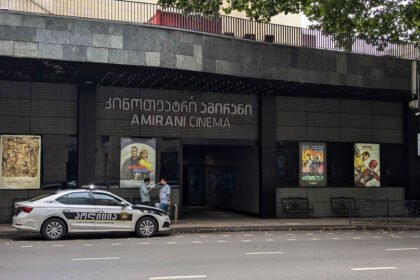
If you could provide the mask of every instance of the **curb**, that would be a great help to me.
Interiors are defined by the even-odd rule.
[[[230,226],[208,227],[199,227],[189,226],[172,228],[170,232],[172,234],[199,233],[208,233],[231,232],[236,232],[253,231],[257,232],[266,231],[332,231],[355,230],[363,231],[376,230],[396,231],[407,230],[420,230],[420,226],[398,225],[383,225],[361,224],[356,225],[292,225],[270,226],[240,226],[234,227]],[[8,230],[0,231],[0,237],[11,237],[23,234],[37,234],[37,233],[21,231],[12,229]]]
[[[390,231],[413,230],[420,230],[420,226],[394,225],[380,225],[360,224],[358,225],[303,225],[267,226],[252,226],[230,227],[192,227],[172,228],[171,233],[175,234],[190,233],[206,233],[229,232],[254,231],[330,231],[353,230],[357,230],[361,231],[368,230],[385,230]]]

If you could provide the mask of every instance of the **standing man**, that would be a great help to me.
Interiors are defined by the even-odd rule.
[[[159,180],[160,187],[161,186],[159,194],[160,203],[159,204],[159,208],[167,212],[169,211],[170,199],[171,188],[170,187],[167,183],[167,179],[163,177]]]
[[[149,178],[145,178],[143,183],[141,183],[140,188],[140,192],[141,202],[142,204],[150,206],[151,205],[150,200],[150,190],[153,189],[153,186],[149,186],[150,184],[150,180]]]

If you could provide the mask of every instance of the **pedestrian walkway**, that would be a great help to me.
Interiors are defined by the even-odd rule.
[[[373,229],[406,230],[420,230],[420,218],[405,219],[401,218],[387,219],[383,218],[367,219],[352,219],[351,221],[347,218],[281,218],[263,219],[256,217],[234,212],[204,208],[194,208],[186,211],[178,221],[172,220],[171,228],[173,233],[200,233],[243,231],[264,231],[287,230],[365,230]],[[9,224],[0,224],[0,236],[12,236],[18,232]]]

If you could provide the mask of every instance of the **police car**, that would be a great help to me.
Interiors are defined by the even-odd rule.
[[[15,203],[15,213],[12,226],[20,230],[40,232],[45,239],[50,240],[57,240],[63,238],[67,233],[88,232],[97,232],[120,231],[135,232],[141,237],[150,237],[154,235],[158,232],[162,232],[170,230],[170,221],[168,213],[157,208],[141,205],[133,205],[125,200],[107,191],[79,189],[73,190],[59,191],[51,195],[46,195],[34,198],[27,201],[19,202]]]

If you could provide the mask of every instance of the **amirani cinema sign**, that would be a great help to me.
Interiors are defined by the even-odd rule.
[[[153,99],[109,97],[105,104],[105,110],[120,110],[133,112],[131,119],[131,125],[146,126],[179,127],[206,128],[231,128],[230,116],[252,116],[253,112],[252,104],[239,104],[214,102],[192,101],[193,97],[191,97],[191,101],[172,101],[160,99]]]

